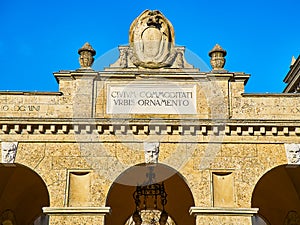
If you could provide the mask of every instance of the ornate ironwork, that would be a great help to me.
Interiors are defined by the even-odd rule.
[[[138,185],[133,195],[134,201],[135,199],[136,210],[133,214],[133,219],[136,225],[141,224],[142,220],[140,214],[141,210],[154,209],[158,209],[159,207],[159,203],[161,206],[162,212],[160,216],[159,223],[162,224],[166,224],[168,218],[168,214],[165,210],[165,206],[167,203],[167,194],[165,190],[165,187],[164,182],[157,182],[155,181],[154,164],[153,166],[149,166],[149,173],[146,174],[148,180],[143,183],[142,185]],[[149,204],[151,203],[152,205]]]

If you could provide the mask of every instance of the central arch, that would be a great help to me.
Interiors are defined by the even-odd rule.
[[[155,179],[156,183],[160,182],[164,182],[166,193],[167,191],[167,202],[165,209],[177,225],[196,225],[195,217],[189,214],[190,207],[194,206],[194,198],[183,176],[176,170],[164,164],[159,163],[155,164],[150,164],[142,163],[125,170],[113,183],[110,188],[106,201],[106,206],[111,207],[112,213],[105,217],[105,225],[124,225],[128,219],[133,213],[135,210],[135,203],[133,198],[133,194],[137,186],[143,183],[147,179],[147,175],[150,166],[154,168]]]

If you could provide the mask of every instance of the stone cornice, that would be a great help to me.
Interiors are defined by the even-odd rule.
[[[245,97],[285,97],[294,98],[294,97],[298,98],[300,97],[299,93],[242,93],[242,96]]]
[[[232,78],[236,81],[240,81],[244,83],[244,85],[246,85],[251,75],[249,74],[248,74],[241,72],[234,72],[233,75],[234,73],[234,78]]]
[[[50,92],[34,91],[31,92],[27,91],[0,91],[0,95],[17,95],[34,96],[38,95],[49,96],[60,96],[64,94],[61,92]]]
[[[201,72],[196,69],[188,69],[179,71],[176,69],[160,69],[156,70],[142,69],[136,69],[132,68],[128,69],[112,70],[107,68],[103,71],[84,70],[68,71],[63,71],[55,72],[54,75],[57,81],[64,79],[65,80],[73,80],[77,78],[91,77],[97,80],[107,80],[108,78],[113,79],[128,78],[126,79],[146,78],[144,79],[154,78],[159,79],[166,78],[170,79],[170,78],[178,80],[180,79],[187,80],[201,80],[224,79],[232,81],[242,81],[246,83],[251,75],[239,72],[217,71]]]
[[[205,136],[210,135],[241,136],[300,136],[300,120],[254,120],[232,119],[226,120],[192,119],[120,119],[66,119],[54,119],[4,118],[0,118],[0,134],[67,134],[86,133],[111,134],[120,133],[125,135],[128,134],[140,135],[155,134],[162,134],[169,135],[174,134],[183,135],[201,135]]]
[[[252,216],[258,213],[259,208],[229,208],[211,207],[191,207],[189,211],[191,215],[198,216],[211,215],[224,216],[222,215],[239,216]]]
[[[223,72],[216,73],[218,72],[213,70],[211,72],[206,74],[207,77],[210,81],[213,80],[219,79],[220,81],[220,79],[228,81],[229,80],[234,80],[234,75],[233,73],[225,72],[221,73]]]
[[[110,207],[43,207],[43,213],[49,215],[58,215],[56,216],[63,215],[72,215],[76,214],[85,215],[104,215],[112,213]]]
[[[53,73],[57,82],[59,83],[60,80],[74,80],[82,78],[96,79],[94,78],[98,77],[99,73],[93,70],[89,69],[90,70],[79,69],[78,70],[72,71],[61,71]]]

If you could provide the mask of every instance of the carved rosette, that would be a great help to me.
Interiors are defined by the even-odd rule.
[[[153,68],[170,67],[172,64],[176,56],[176,52],[174,50],[174,30],[172,24],[157,10],[152,11],[150,10],[146,10],[138,17],[134,20],[130,27],[129,36],[129,41],[130,45],[129,56],[133,64],[139,67],[149,68]]]
[[[88,69],[90,69],[94,61],[93,55],[94,57],[96,54],[96,52],[88,42],[86,42],[78,51],[79,56],[80,54],[79,61],[81,68]]]
[[[216,44],[213,49],[209,52],[209,56],[211,57],[210,62],[213,70],[224,70],[224,66],[226,61],[225,57],[227,53],[220,45]]]

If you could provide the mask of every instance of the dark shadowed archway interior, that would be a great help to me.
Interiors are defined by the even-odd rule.
[[[174,169],[166,165],[158,163],[156,164],[144,164],[139,164],[130,168],[125,171],[115,180],[110,189],[107,197],[106,206],[111,207],[112,213],[105,217],[105,225],[124,225],[128,219],[134,212],[136,208],[133,196],[137,186],[143,184],[148,179],[150,166],[152,167],[156,183],[164,182],[165,188],[167,195],[167,204],[165,205],[165,209],[176,225],[195,225],[196,223],[195,218],[188,213],[191,206],[194,206],[194,200],[191,192],[182,175]],[[161,205],[157,205],[157,209],[162,210]],[[154,207],[149,204],[149,208]]]
[[[0,164],[0,224],[5,221],[10,220],[17,224],[28,225],[33,224],[36,219],[42,214],[42,207],[49,206],[49,194],[46,186],[44,182],[38,174],[29,168],[23,165],[15,163]]]
[[[274,225],[281,225],[300,224],[300,167],[296,165],[282,165],[272,169],[268,172],[260,179],[255,188],[253,192],[252,199],[252,207],[256,207],[259,208],[259,215],[264,218],[267,224]]]

